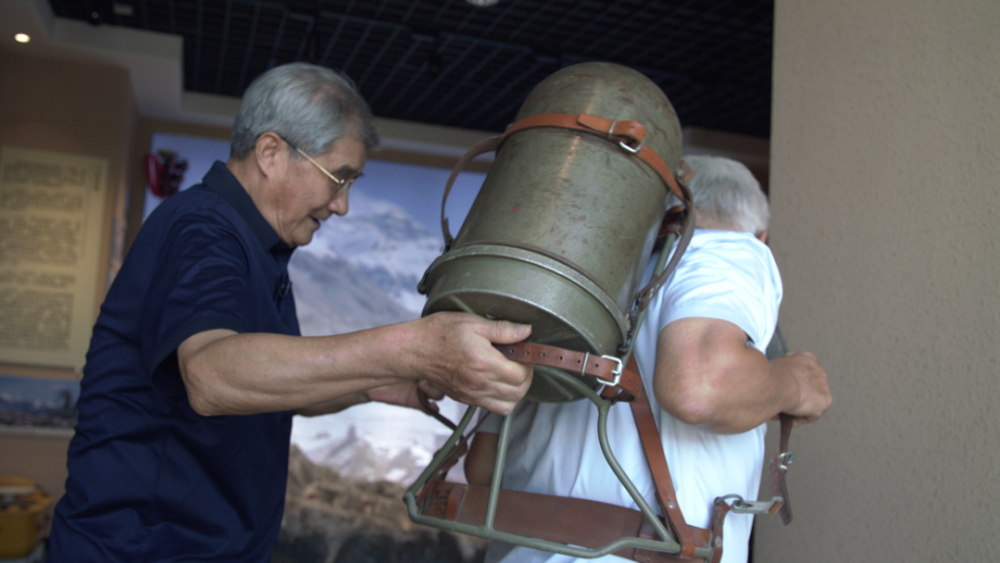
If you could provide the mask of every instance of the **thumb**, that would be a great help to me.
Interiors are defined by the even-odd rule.
[[[494,321],[490,328],[484,336],[493,343],[502,344],[509,344],[522,341],[530,335],[532,329],[531,325],[510,322],[508,321]]]

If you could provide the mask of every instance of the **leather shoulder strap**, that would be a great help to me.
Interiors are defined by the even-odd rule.
[[[769,466],[769,473],[772,498],[780,496],[783,501],[778,505],[774,506],[770,512],[772,514],[779,510],[784,525],[788,525],[793,519],[786,479],[787,470],[794,458],[794,452],[789,451],[789,442],[794,420],[792,416],[782,412],[779,416],[780,420],[780,429],[779,452],[772,460]]]
[[[657,491],[657,496],[666,517],[681,547],[680,558],[690,558],[694,556],[696,547],[692,529],[685,521],[677,499],[669,468],[652,412],[651,402],[645,391],[644,385],[640,384],[636,400],[630,403],[640,437]],[[634,355],[629,359],[628,370],[639,374],[638,367]]]

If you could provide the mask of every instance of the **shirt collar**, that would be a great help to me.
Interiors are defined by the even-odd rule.
[[[204,178],[203,183],[224,200],[229,203],[248,225],[265,250],[287,250],[291,249],[281,239],[257,208],[250,196],[224,163],[220,161],[216,161]]]

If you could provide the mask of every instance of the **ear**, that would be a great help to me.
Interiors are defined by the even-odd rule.
[[[764,230],[754,236],[762,242],[766,244],[767,244],[768,234],[768,230]]]
[[[258,167],[263,176],[272,179],[279,175],[283,174],[288,165],[288,153],[286,144],[276,133],[268,131],[259,136],[255,144],[254,153]]]

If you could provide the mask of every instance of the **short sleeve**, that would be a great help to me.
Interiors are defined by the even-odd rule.
[[[658,309],[660,330],[674,320],[696,317],[719,319],[733,323],[743,330],[756,347],[763,350],[773,335],[781,296],[780,279],[766,246],[756,241],[729,240],[705,245],[686,253],[665,290],[657,297],[664,301]]]
[[[144,359],[155,386],[168,391],[182,385],[176,372],[176,361],[163,365],[165,360],[172,357],[181,343],[195,333],[221,328],[243,333],[247,324],[244,312],[249,310],[248,257],[239,237],[229,225],[198,214],[191,214],[178,221],[164,232],[161,254],[156,262],[156,271],[143,313],[142,346]]]
[[[477,429],[477,432],[481,432],[495,434],[499,435],[503,418],[501,415],[484,410],[480,415],[480,420],[482,420]]]

